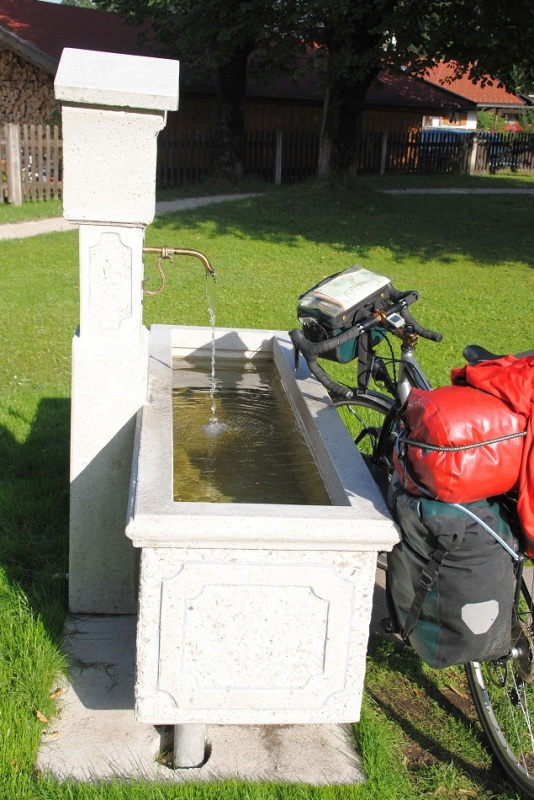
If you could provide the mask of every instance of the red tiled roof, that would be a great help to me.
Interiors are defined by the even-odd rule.
[[[475,104],[469,100],[440,87],[434,86],[424,81],[402,73],[393,73],[383,70],[366,94],[366,104],[374,106],[402,107],[422,109],[445,109],[454,110],[474,108]],[[258,98],[275,96],[279,98],[322,102],[324,91],[316,70],[302,76],[296,84],[288,78],[282,78],[275,81],[273,86],[267,87],[252,80],[248,83],[248,94]]]
[[[434,84],[471,100],[479,105],[490,107],[507,106],[522,106],[527,105],[523,99],[510,92],[503,86],[498,87],[499,81],[488,76],[490,82],[483,86],[480,82],[475,84],[466,76],[456,79],[454,77],[454,65],[449,62],[441,62],[433,68],[427,70],[424,77],[427,82]]]
[[[141,55],[151,54],[147,46],[142,47],[137,44],[136,39],[142,29],[126,26],[119,17],[109,12],[46,2],[42,0],[0,0],[0,27],[22,40],[21,44],[26,45],[39,51],[58,63],[65,47]]]

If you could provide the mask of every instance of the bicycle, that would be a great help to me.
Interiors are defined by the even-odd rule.
[[[325,387],[342,416],[355,442],[380,489],[385,495],[394,470],[393,453],[401,422],[401,410],[412,388],[427,389],[432,388],[415,356],[419,337],[439,342],[442,336],[421,326],[407,310],[418,298],[417,292],[399,292],[391,286],[385,298],[362,303],[351,326],[345,331],[331,333],[311,318],[301,318],[303,329],[289,331],[294,347],[296,365],[300,354],[304,356],[311,372]],[[514,565],[514,594],[509,653],[495,662],[469,662],[465,666],[469,686],[476,711],[493,753],[510,779],[528,797],[534,798],[534,610],[533,606],[534,568],[525,565],[526,558],[519,537]],[[328,358],[336,348],[353,341],[360,341],[356,361],[358,379],[355,386],[340,382],[329,375],[318,361],[319,357]],[[466,362],[473,363],[500,357],[476,345],[468,345],[463,352]],[[393,340],[400,340],[400,353],[395,352]],[[513,514],[514,496],[506,497]],[[379,566],[387,568],[383,558],[379,557]],[[520,356],[534,355],[531,351]]]

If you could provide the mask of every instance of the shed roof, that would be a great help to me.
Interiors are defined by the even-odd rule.
[[[474,107],[473,102],[467,98],[458,95],[445,88],[436,86],[416,77],[410,76],[401,72],[397,73],[383,71],[368,92],[366,99],[368,103],[377,105],[400,106],[422,108],[449,109],[459,110]]]
[[[54,75],[64,47],[138,55],[158,56],[148,43],[142,44],[138,42],[139,33],[149,31],[148,25],[142,28],[125,25],[121,18],[111,12],[35,0],[0,0],[0,43],[11,48],[21,56]],[[475,100],[434,81],[418,79],[402,73],[395,74],[384,71],[368,92],[367,101],[368,105],[436,109],[472,108]],[[281,78],[268,87],[250,79],[247,93],[249,97],[282,99],[288,101],[322,101],[323,90],[316,73],[311,73],[296,83],[288,78]],[[182,89],[198,92],[214,92],[213,81],[198,78],[186,69],[181,68]]]
[[[54,75],[64,47],[138,55],[153,55],[147,46],[140,46],[136,40],[142,29],[126,26],[119,17],[109,12],[47,2],[40,0],[0,0],[0,43],[9,46],[28,60]]]

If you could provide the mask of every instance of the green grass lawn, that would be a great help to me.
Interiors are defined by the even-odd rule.
[[[356,800],[438,797],[512,798],[516,796],[492,763],[471,710],[460,670],[433,671],[423,666],[410,650],[377,636],[369,647],[366,700],[357,733],[369,780],[365,787],[309,788],[232,782],[223,785],[167,787],[114,783],[97,786],[56,783],[33,773],[35,752],[55,702],[50,693],[62,664],[60,641],[64,611],[68,534],[68,466],[71,339],[79,318],[77,233],[70,232],[0,243],[0,331],[2,340],[0,422],[0,787],[8,800],[44,799],[219,798],[226,800],[293,798]],[[391,276],[399,289],[417,288],[422,298],[412,309],[423,325],[443,332],[443,343],[421,342],[419,357],[434,384],[447,382],[450,368],[462,364],[462,347],[472,340],[503,353],[533,348],[534,247],[533,198],[525,195],[389,196],[376,190],[393,184],[379,179],[363,179],[350,186],[334,187],[318,183],[274,189],[259,197],[157,218],[147,231],[146,245],[195,248],[206,253],[217,271],[217,322],[218,326],[287,329],[296,326],[297,296],[323,277],[356,263]],[[168,269],[167,288],[162,295],[144,299],[145,323],[209,324],[203,267],[195,260],[176,257]],[[499,176],[491,185],[534,185]],[[154,262],[146,261],[146,274],[157,285]]]
[[[445,188],[449,187],[474,188],[527,188],[534,180],[531,175],[506,172],[500,172],[495,175],[462,176],[453,174],[429,176],[417,175],[392,174],[381,177],[359,178],[358,184],[378,188],[393,189],[402,188]],[[277,191],[277,187],[263,181],[248,179],[237,184],[210,179],[199,183],[172,188],[159,189],[157,193],[157,201],[164,201],[172,199],[210,195],[254,192],[261,193]],[[53,198],[48,201],[28,201],[17,207],[5,202],[0,203],[0,225],[44,218],[62,216],[62,200]]]

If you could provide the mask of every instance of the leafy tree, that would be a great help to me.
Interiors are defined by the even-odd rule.
[[[90,8],[95,9],[95,4],[90,0],[62,0],[62,4],[80,7]]]
[[[217,78],[219,166],[224,173],[239,176],[242,172],[243,108],[247,69],[266,80],[284,70],[294,73],[297,53],[306,45],[313,56],[309,62],[323,67],[325,94],[322,158],[323,172],[350,176],[355,170],[358,139],[366,93],[383,68],[404,68],[416,74],[438,59],[456,62],[458,75],[468,73],[473,79],[485,81],[484,74],[495,75],[512,90],[519,74],[524,84],[534,81],[534,17],[530,0],[444,0],[238,0],[125,0],[94,0],[95,4],[114,11],[133,24],[142,24],[150,14],[151,28],[164,53],[190,63]]]
[[[151,28],[162,55],[178,58],[184,63],[192,65],[196,73],[205,74],[216,78],[217,94],[217,166],[220,173],[227,177],[241,177],[243,172],[244,103],[247,74],[256,74],[266,80],[285,70],[292,69],[297,45],[294,38],[286,33],[290,28],[286,3],[275,0],[245,0],[235,3],[223,0],[142,0],[95,0],[96,5],[114,11],[130,24],[139,25],[145,22],[148,14]]]
[[[477,113],[477,129],[483,131],[491,131],[498,130],[500,119],[499,115],[492,111],[482,110]],[[500,126],[504,128],[504,125]]]
[[[353,170],[354,160],[365,100],[368,91],[384,66],[386,51],[393,29],[393,14],[397,5],[396,0],[312,0],[302,3],[308,13],[302,17],[306,27],[306,37],[311,47],[316,47],[319,58],[324,62],[326,75],[326,89],[320,165],[321,173],[349,173]]]
[[[513,5],[504,0],[302,0],[301,7],[306,9],[306,35],[309,42],[317,42],[326,62],[328,94],[323,141],[323,167],[325,172],[348,175],[355,171],[358,136],[366,93],[383,68],[401,68],[419,75],[429,66],[440,60],[455,62],[457,76],[467,74],[476,81],[485,81],[487,74],[496,76],[510,88],[514,88],[518,73],[526,83],[534,77],[534,62],[531,56],[534,45],[534,17],[530,0],[517,0]]]

